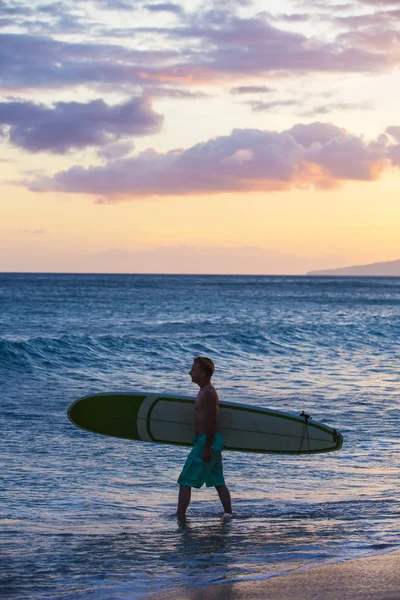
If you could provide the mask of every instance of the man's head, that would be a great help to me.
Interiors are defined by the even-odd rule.
[[[213,361],[209,358],[199,356],[194,358],[193,364],[190,373],[193,382],[199,385],[205,381],[209,381],[214,372],[215,368]]]

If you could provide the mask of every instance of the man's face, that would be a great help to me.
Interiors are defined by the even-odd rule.
[[[204,374],[201,368],[201,365],[197,362],[193,362],[193,363],[192,367],[189,373],[192,379],[192,382],[197,383],[201,382],[202,377]]]

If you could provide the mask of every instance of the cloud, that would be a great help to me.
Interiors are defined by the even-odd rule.
[[[133,150],[134,146],[131,142],[127,141],[122,141],[120,142],[112,143],[97,152],[98,157],[107,161],[111,160],[115,160],[127,155]]]
[[[376,179],[389,165],[389,159],[386,146],[378,147],[374,143],[366,144],[362,139],[355,136],[340,136],[327,141],[324,145],[312,146],[308,150],[307,155],[308,161],[313,165],[318,165],[322,167],[325,172],[329,173],[329,177],[333,180],[347,180],[370,181]]]
[[[95,4],[103,9],[113,11],[126,11],[133,12],[136,8],[136,2],[132,2],[132,0],[94,0]],[[140,4],[138,2],[139,6],[140,8]]]
[[[29,102],[15,101],[0,103],[0,124],[9,128],[9,141],[14,145],[31,152],[45,151],[60,154],[64,154],[74,149],[84,148],[88,146],[104,146],[123,137],[148,135],[157,132],[161,127],[164,118],[152,110],[150,97],[141,97],[132,99],[122,104],[109,106],[102,100],[96,100],[85,104],[76,102],[59,102],[50,107]]]
[[[8,16],[10,20],[5,26],[11,26],[12,30],[23,30],[26,32],[44,33],[46,36],[50,30],[52,35],[61,34],[83,34],[88,32],[88,22],[93,22],[88,19],[87,11],[83,10],[76,12],[71,4],[67,2],[58,2],[43,4],[33,1],[30,6],[26,3],[19,2],[13,3],[10,2],[2,8],[0,3],[0,10],[3,14]]]
[[[399,0],[359,0],[360,3],[363,3],[369,5],[373,5],[374,7],[379,6],[385,7],[386,6],[398,6],[399,2]]]
[[[293,137],[297,144],[299,144],[306,149],[311,147],[314,144],[318,144],[322,147],[333,139],[340,138],[347,138],[348,134],[345,129],[340,128],[330,123],[315,122],[310,124],[303,124],[299,123],[294,126],[287,132]]]
[[[334,102],[328,103],[318,106],[310,106],[315,97],[310,94],[296,95],[296,97],[288,98],[287,99],[281,98],[267,101],[263,100],[249,100],[243,103],[250,105],[252,112],[273,112],[274,109],[281,109],[287,107],[296,107],[296,114],[300,116],[314,117],[320,114],[328,114],[334,111],[363,110],[369,110],[374,107],[366,102],[362,103],[346,102]],[[325,89],[324,94],[325,99],[329,98],[329,94]],[[305,105],[310,107],[306,110],[303,109]]]
[[[335,111],[342,111],[340,112],[355,110],[372,110],[373,106],[369,103],[365,102],[361,103],[355,103],[337,102],[335,103],[326,104],[314,107],[309,110],[303,110],[298,113],[302,116],[306,116],[310,117],[318,115],[325,115]]]
[[[72,9],[68,2],[57,1],[59,2],[53,1],[54,2],[49,2],[45,4],[40,4],[36,6],[32,13],[40,13],[47,14],[53,16],[57,16],[57,17],[61,14],[65,14]],[[24,11],[26,12],[27,7],[25,3]]]
[[[393,58],[397,51],[397,56],[399,56],[400,32],[386,29],[386,30],[378,29],[380,30],[375,30],[352,32],[348,32],[337,37],[341,41],[345,41],[347,45],[361,46],[371,51],[375,51],[388,52],[393,49]]]
[[[181,77],[191,75],[193,80],[212,79],[219,75],[248,76],[278,71],[303,72],[331,72],[340,71],[344,72],[371,71],[387,67],[390,63],[389,57],[382,53],[369,51],[348,43],[325,43],[298,33],[288,32],[274,27],[261,15],[248,19],[231,16],[224,12],[210,11],[189,26],[169,29],[168,34],[172,37],[182,39],[186,37],[203,41],[203,54],[197,51],[197,64],[176,65],[170,76]]]
[[[269,111],[273,108],[277,107],[292,106],[296,106],[302,102],[298,99],[290,99],[286,100],[277,100],[268,102],[258,101],[252,101],[248,103],[252,108],[253,112],[260,112]]]
[[[169,98],[178,99],[195,99],[212,98],[211,95],[204,92],[198,91],[193,91],[182,89],[177,88],[161,87],[148,87],[147,90],[150,96],[153,97]]]
[[[400,16],[400,5],[398,1],[394,2],[379,2],[375,1],[368,4],[374,5],[374,12],[335,17],[333,23],[341,28],[346,28],[335,38],[338,44],[352,45],[364,49],[369,52],[377,52],[387,55],[390,61],[394,64],[398,64],[400,56],[399,48],[400,38],[399,20]]]
[[[17,230],[18,233],[29,234],[41,235],[46,233],[48,232],[42,229],[36,229],[34,230]]]
[[[146,4],[145,8],[149,11],[154,12],[169,12],[175,14],[180,14],[183,12],[183,8],[180,5],[172,3],[158,3],[154,4]]]
[[[298,22],[308,22],[310,19],[310,15],[305,13],[294,13],[292,14],[280,14],[273,17],[274,20],[284,21],[292,23],[293,22],[297,23]]]
[[[240,79],[252,79],[270,74],[288,75],[293,73],[340,72],[379,72],[399,63],[400,57],[396,46],[398,36],[394,29],[385,33],[345,31],[332,42],[324,42],[316,37],[283,30],[273,26],[263,14],[242,19],[225,9],[184,14],[178,25],[167,27],[128,27],[118,30],[102,24],[102,31],[98,25],[92,27],[92,39],[126,37],[129,42],[121,45],[103,42],[70,42],[37,35],[6,33],[0,34],[0,87],[8,91],[12,89],[52,89],[79,85],[96,86],[114,90],[116,86],[142,86],[223,83]],[[80,26],[75,16],[65,15],[60,25],[61,31],[71,26],[72,33]],[[141,47],[141,51],[132,48],[132,39],[136,48]],[[175,6],[166,2],[160,6]],[[85,20],[85,31],[90,26]]]
[[[38,176],[24,183],[33,191],[40,192],[53,191],[94,195],[103,201],[114,201],[158,195],[192,195],[206,193],[269,191],[287,190],[296,187],[314,187],[327,190],[347,180],[371,181],[377,179],[384,170],[398,163],[395,148],[384,135],[377,141],[368,142],[332,124],[313,123],[296,125],[289,130],[280,132],[251,129],[237,129],[232,131],[231,135],[215,138],[187,149],[161,153],[151,150],[140,153],[136,156],[114,161],[102,166],[92,166],[86,169],[80,166],[75,166],[50,178]]]
[[[389,157],[393,165],[400,167],[400,126],[391,126],[386,129],[387,134],[395,139],[397,143],[389,147],[388,151]]]
[[[391,126],[386,129],[386,133],[387,133],[392,136],[400,143],[400,126]]]
[[[392,147],[388,149],[388,155],[391,161],[394,166],[400,167],[400,144],[397,145]]]
[[[335,16],[335,24],[349,28],[350,32],[356,29],[358,30],[362,28],[369,29],[379,26],[380,27],[385,26],[391,29],[396,27],[396,23],[395,19],[399,17],[400,11],[399,4],[397,1],[397,8],[393,10],[379,10],[372,13],[342,16]]]
[[[0,3],[0,8],[1,14],[5,15],[9,15],[14,17],[18,15],[34,16],[35,10],[25,4],[21,5],[16,3],[6,2],[2,0]]]
[[[267,86],[239,86],[231,89],[229,93],[237,95],[246,94],[260,94],[269,93],[274,91],[274,89]]]
[[[177,59],[179,52],[169,50],[136,50],[114,44],[100,43],[70,43],[43,36],[3,33],[0,37],[0,87],[8,92],[13,89],[54,89],[85,84],[89,86],[103,85],[114,91],[116,85],[127,84],[129,87],[160,84],[160,78],[157,73],[160,69],[158,65]]]

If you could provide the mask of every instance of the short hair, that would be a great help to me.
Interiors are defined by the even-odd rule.
[[[198,362],[201,366],[208,377],[211,378],[215,370],[215,366],[213,361],[210,358],[202,356],[199,356],[195,357],[194,362]]]

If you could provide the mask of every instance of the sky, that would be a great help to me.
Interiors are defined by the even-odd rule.
[[[303,274],[314,270],[400,259],[400,0],[323,1],[317,0],[221,0],[189,1],[105,0],[80,1],[0,0],[0,272]]]

